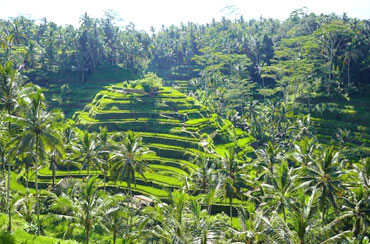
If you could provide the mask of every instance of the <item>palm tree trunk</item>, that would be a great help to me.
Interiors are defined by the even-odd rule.
[[[233,214],[232,213],[233,208],[232,207],[233,198],[233,194],[231,191],[231,195],[229,200],[230,202],[230,222],[231,228],[233,226],[232,221]]]
[[[90,219],[89,215],[90,217],[90,209],[87,209],[87,215],[85,221],[86,238],[86,244],[89,244],[89,240],[90,226],[90,222],[89,217]]]
[[[86,228],[86,244],[89,244],[89,232],[90,232],[89,228]]]
[[[113,230],[113,244],[116,244],[117,232],[116,230]]]
[[[55,176],[56,178],[55,174],[56,174],[55,170],[55,166],[53,163],[52,168],[53,166],[52,171],[53,176],[52,185],[52,189],[56,188],[55,187]]]
[[[331,55],[329,65],[329,70],[328,83],[327,90],[327,94],[330,95],[331,82],[332,70],[333,57]]]
[[[90,172],[89,174],[90,168],[89,161],[87,161],[87,179],[91,178],[90,177]]]
[[[85,83],[85,80],[84,71],[82,67],[81,74],[82,83]]]
[[[106,176],[105,172],[103,172],[103,176],[104,180],[103,178],[103,183],[104,191],[106,191]]]
[[[7,159],[8,163],[8,171],[7,188],[7,198],[8,216],[8,226],[7,231],[10,232],[11,232],[12,227],[11,224],[11,215],[10,198],[10,179],[11,175],[10,172],[11,168],[10,161],[10,157],[9,155]],[[11,125],[10,121],[8,124],[8,131],[10,134]],[[8,115],[12,114],[11,113],[10,109],[8,109]]]
[[[36,140],[36,156],[35,160],[36,174],[35,182],[36,194],[36,201],[37,199],[36,205],[37,223],[38,224],[37,231],[37,235],[40,235],[40,217],[39,219],[40,211],[39,197],[38,182],[38,160],[39,142],[39,138],[37,135]]]
[[[6,156],[2,155],[2,171],[4,181],[5,179],[5,170],[6,166],[5,157]]]
[[[347,74],[348,88],[350,87],[350,56],[348,59],[347,65],[348,63]]]
[[[28,192],[29,190],[29,168],[26,163],[26,188]]]
[[[7,197],[8,213],[8,226],[7,231],[10,232],[11,232],[12,227],[11,222],[11,215],[10,198],[10,176],[11,178],[10,172],[11,168],[10,164],[10,160],[8,157],[8,177],[7,182],[8,180],[7,187]]]

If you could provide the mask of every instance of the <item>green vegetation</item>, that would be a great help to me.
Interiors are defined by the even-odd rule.
[[[132,24],[122,29],[114,25],[116,18],[108,13],[105,18],[95,19],[83,14],[79,28],[71,26],[60,27],[46,20],[39,24],[23,17],[0,21],[0,243],[182,243],[285,243],[314,244],[341,243],[368,244],[370,233],[370,118],[369,76],[370,58],[370,23],[345,16],[308,14],[297,9],[283,22],[271,19],[249,20],[223,20],[204,25],[191,23],[163,28],[152,35],[135,29]]]

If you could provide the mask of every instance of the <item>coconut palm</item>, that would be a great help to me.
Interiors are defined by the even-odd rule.
[[[52,187],[54,190],[55,186],[56,172],[58,165],[63,158],[63,153],[59,153],[61,152],[55,148],[53,148],[50,153],[50,168],[52,171]]]
[[[137,134],[131,131],[129,131],[123,135],[122,142],[118,143],[117,149],[112,152],[109,160],[112,163],[111,176],[114,180],[126,181],[129,193],[132,197],[131,183],[134,183],[136,187],[136,180],[135,173],[139,174],[145,179],[146,179],[144,174],[147,169],[151,167],[147,164],[144,159],[143,156],[153,152],[146,147],[142,146],[142,140],[139,134]]]
[[[264,192],[263,201],[268,208],[273,208],[273,210],[279,213],[283,213],[284,222],[286,219],[286,210],[289,210],[292,203],[292,198],[296,188],[295,184],[295,180],[298,176],[293,174],[293,168],[288,168],[287,162],[283,162],[282,164],[277,167],[276,174],[273,175],[273,179],[271,184],[265,183],[261,185]]]
[[[218,220],[214,221],[209,215],[209,213],[206,209],[202,211],[201,207],[195,199],[190,199],[189,209],[191,213],[188,220],[188,227],[193,238],[193,243],[200,244],[214,243],[218,241],[223,239],[224,235],[225,224],[222,220]]]
[[[363,186],[358,186],[351,191],[349,196],[342,199],[344,203],[343,202],[341,214],[335,221],[339,222],[347,218],[352,225],[352,232],[359,242],[357,243],[362,243],[362,241],[365,237],[370,235],[370,229],[369,231],[370,221],[370,192]]]
[[[303,137],[303,139],[299,141],[295,141],[294,144],[295,151],[292,156],[292,160],[293,160],[298,163],[299,166],[307,166],[311,165],[314,160],[315,155],[314,153],[318,146],[315,141],[315,138],[313,138]]]
[[[16,109],[21,98],[23,98],[29,91],[28,87],[22,87],[21,80],[21,76],[18,70],[14,69],[12,61],[8,61],[4,66],[0,64],[0,108],[5,111],[9,117]],[[6,157],[2,157],[3,165],[5,165],[5,159],[7,159],[8,172],[7,191],[8,213],[8,231],[11,232],[11,223],[10,200],[10,181],[11,159],[10,154]],[[8,130],[8,135],[10,135],[11,126],[11,122],[7,120]],[[1,149],[5,151],[2,152],[5,153],[6,149],[9,145],[2,141],[3,148]]]
[[[197,202],[184,192],[175,190],[170,194],[170,205],[160,203],[154,206],[149,206],[142,211],[143,217],[141,226],[142,225],[146,224],[142,233],[146,235],[146,240],[161,241],[160,243],[177,243],[190,244],[195,243],[199,244],[214,243],[218,240],[222,239],[224,235],[223,231],[225,226],[224,219],[212,220],[208,214],[206,209],[202,210],[201,207]]]
[[[48,192],[50,200],[49,210],[53,213],[56,221],[67,221],[67,227],[63,234],[63,239],[70,237],[73,233],[74,229],[79,226],[79,221],[78,217],[76,213],[77,212],[76,203],[78,199],[81,187],[81,182],[70,178],[62,180],[58,186],[61,193],[58,195],[52,192]]]
[[[351,61],[355,61],[359,58],[360,54],[359,52],[358,54],[358,49],[357,51],[352,43],[352,42],[347,44],[345,49],[344,56],[343,60],[344,64],[347,64],[347,89],[349,89],[351,84],[350,79],[350,75]]]
[[[6,194],[7,192],[6,190],[5,179],[1,179],[3,180],[0,180],[0,203],[1,211],[5,211],[3,210],[7,209],[7,198]]]
[[[83,227],[85,231],[85,238],[86,244],[88,244],[90,239],[90,234],[94,226],[98,221],[100,217],[103,210],[106,206],[110,204],[110,200],[104,197],[104,192],[97,189],[98,178],[92,177],[88,179],[87,183],[81,185],[76,183],[68,193],[63,193],[59,196],[54,195],[53,200],[54,198],[51,208],[58,213],[55,215],[60,217],[58,218],[67,219],[69,227],[64,235],[66,237],[68,232],[68,234],[72,234],[73,228],[76,224]]]
[[[46,112],[45,108],[44,97],[39,88],[36,92],[30,95],[31,102],[29,108],[26,112],[24,118],[15,116],[11,117],[13,122],[22,128],[20,134],[13,139],[13,144],[16,143],[16,147],[19,152],[33,151],[35,159],[35,179],[36,197],[37,201],[36,208],[38,227],[37,235],[40,235],[40,221],[39,217],[40,211],[38,181],[39,160],[43,160],[47,153],[55,149],[59,151],[59,153],[64,154],[63,144],[61,140],[53,127],[55,121],[63,117],[63,114],[59,111]]]
[[[100,127],[100,132],[98,136],[99,137],[100,147],[99,158],[99,162],[98,166],[102,173],[103,174],[104,190],[106,189],[106,182],[107,174],[109,171],[109,154],[110,150],[114,144],[113,135],[109,135],[107,127]]]
[[[35,213],[35,206],[36,200],[34,195],[29,193],[27,193],[27,195],[23,197],[19,197],[15,202],[13,208],[14,208],[16,213],[22,217],[29,224],[31,224],[33,220],[32,216],[33,217]]]
[[[66,157],[62,161],[61,163],[66,166],[67,170],[67,177],[69,177],[70,167],[72,163],[77,161],[77,159],[75,159],[81,155],[79,155],[78,140],[78,135],[79,129],[74,126],[74,121],[72,120],[67,120],[64,125],[64,127],[62,131],[62,138],[64,146],[66,153]]]
[[[128,230],[132,228],[129,225],[129,221],[125,221],[131,217],[125,201],[127,197],[121,194],[118,194],[111,197],[111,204],[107,205],[107,209],[103,209],[102,216],[100,222],[104,229],[108,232],[112,233],[113,244],[116,244],[117,236],[124,230]]]
[[[316,203],[320,198],[323,193],[316,188],[312,188],[308,202],[304,190],[300,190],[297,195],[297,200],[292,209],[291,214],[291,220],[294,232],[298,239],[298,243],[303,244],[319,243],[321,244],[336,243],[340,243],[341,240],[351,235],[351,231],[343,231],[337,232],[333,234],[333,230],[340,223],[336,220],[328,224],[318,224],[317,211]]]
[[[241,242],[235,242],[238,243],[244,243],[249,244],[258,243],[263,241],[263,234],[261,231],[260,226],[261,226],[260,222],[263,216],[263,212],[261,211],[256,211],[256,207],[254,202],[248,201],[245,207],[241,207],[238,211],[238,216],[241,224],[241,228],[240,231],[236,230],[235,231],[237,235],[237,240]]]
[[[370,158],[365,158],[367,159],[362,159],[359,164],[355,164],[353,165],[354,169],[354,172],[356,173],[358,180],[355,182],[358,182],[359,185],[361,185],[367,189],[370,189]]]
[[[225,193],[223,191],[224,175],[220,173],[218,174],[216,174],[212,179],[212,181],[203,199],[201,199],[201,203],[205,205],[206,208],[209,215],[211,215],[212,211],[212,206],[217,200],[221,199],[223,194]]]
[[[82,168],[83,170],[86,166],[87,172],[87,178],[91,177],[90,176],[90,168],[91,164],[96,165],[94,166],[99,165],[100,161],[99,154],[101,149],[99,141],[99,139],[96,133],[90,133],[86,130],[82,133],[82,137],[79,146],[79,154],[83,156],[82,161]]]
[[[2,179],[5,179],[5,172],[7,160],[6,161],[7,149],[6,147],[8,142],[7,135],[7,134],[0,131],[0,158],[2,166]]]
[[[102,196],[103,192],[99,191],[97,187],[98,178],[94,177],[89,179],[86,185],[83,186],[81,190],[80,195],[77,206],[77,215],[85,228],[86,244],[90,243],[89,242],[90,233],[93,227],[97,221],[101,211],[109,201],[103,199]]]
[[[266,145],[265,143],[266,148],[256,150],[257,158],[258,156],[256,163],[255,161],[256,168],[259,169],[259,173],[260,171],[258,178],[264,180],[264,182],[268,183],[268,184],[272,182],[272,180],[274,173],[274,169],[275,165],[279,163],[284,158],[283,155],[281,148],[278,147],[273,143],[269,141]]]
[[[197,189],[200,189],[202,193],[207,193],[210,186],[214,181],[213,179],[215,176],[215,168],[213,164],[209,159],[208,157],[201,157],[200,160],[196,160],[199,167],[196,171],[192,173],[191,178],[193,183],[196,185]]]
[[[241,192],[242,187],[246,187],[244,171],[245,167],[241,163],[237,156],[236,151],[229,149],[229,151],[225,153],[225,157],[221,161],[221,166],[219,172],[223,177],[224,182],[223,183],[224,190],[225,194],[229,201],[230,207],[230,222],[232,227],[233,205],[233,198],[238,195],[242,195]]]
[[[326,148],[324,151],[319,153],[319,154],[310,167],[302,167],[302,175],[301,180],[305,183],[302,183],[306,185],[308,184],[316,188],[322,192],[319,199],[320,204],[320,208],[322,212],[322,219],[323,225],[325,222],[325,217],[328,210],[329,203],[335,208],[337,207],[336,202],[337,195],[340,195],[347,188],[342,178],[343,173],[344,175],[339,157],[339,152],[335,152],[333,148]]]

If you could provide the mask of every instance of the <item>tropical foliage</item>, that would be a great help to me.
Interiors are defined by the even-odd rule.
[[[28,242],[41,243],[277,243],[369,243],[370,229],[370,130],[368,105],[370,52],[370,25],[368,21],[353,19],[346,16],[308,14],[303,9],[294,11],[288,19],[282,22],[273,19],[245,20],[241,18],[234,20],[223,19],[203,25],[191,23],[163,28],[150,34],[136,30],[132,24],[125,27],[116,26],[117,17],[109,11],[103,19],[92,18],[86,14],[81,16],[79,27],[57,25],[44,19],[40,24],[24,17],[0,21],[0,243]],[[127,71],[122,79],[143,78],[107,86],[97,94],[92,102],[69,121],[57,107],[66,104],[73,108],[74,91],[81,97],[97,82],[115,81],[113,69]],[[54,101],[49,103],[44,94],[59,85],[60,89],[52,95]],[[75,91],[74,83],[81,85],[83,89]]]

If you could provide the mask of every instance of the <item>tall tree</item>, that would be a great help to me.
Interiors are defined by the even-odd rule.
[[[318,157],[314,160],[312,165],[308,166],[304,166],[302,169],[302,175],[301,179],[305,185],[308,183],[312,186],[322,192],[319,199],[320,203],[320,209],[322,213],[322,223],[325,224],[326,222],[326,216],[330,206],[337,208],[336,200],[338,194],[341,194],[347,188],[342,178],[344,174],[342,170],[342,165],[340,161],[339,152],[335,152],[333,148],[326,148],[325,150],[319,153]]]
[[[143,156],[147,154],[152,153],[148,148],[142,145],[142,140],[140,135],[131,131],[126,132],[128,133],[123,134],[122,142],[118,144],[117,149],[112,152],[110,159],[112,163],[111,175],[114,180],[126,181],[129,193],[132,197],[131,184],[132,183],[136,184],[136,178],[135,173],[140,174],[145,180],[145,171],[150,168],[148,164],[144,160]]]
[[[85,130],[81,136],[79,146],[79,152],[82,156],[83,154],[82,161],[82,169],[87,169],[87,176],[89,179],[90,175],[90,167],[92,163],[95,166],[99,165],[100,161],[99,154],[101,151],[101,146],[99,142],[99,138],[96,133],[91,133],[86,130]]]
[[[218,171],[223,175],[223,181],[224,179],[223,185],[226,197],[228,198],[230,206],[230,213],[229,211],[230,219],[230,223],[232,227],[233,207],[233,199],[237,196],[241,196],[241,189],[245,186],[245,182],[244,171],[245,169],[242,164],[235,151],[232,149],[225,153],[225,157],[221,161],[221,166]]]
[[[14,112],[18,105],[20,98],[27,94],[26,89],[22,89],[21,79],[19,71],[15,69],[12,61],[8,61],[4,66],[0,64],[0,108],[6,112],[8,116],[11,116]],[[8,226],[7,230],[11,233],[11,223],[10,200],[10,181],[11,173],[10,175],[11,167],[11,157],[9,147],[9,142],[4,141],[5,137],[2,140],[2,162],[5,167],[5,158],[7,161],[8,174],[7,181],[7,192],[8,214]],[[11,134],[11,123],[9,120],[7,124],[8,136],[12,135]],[[8,153],[7,157],[4,156]]]
[[[12,121],[23,129],[20,134],[14,138],[13,142],[17,143],[17,148],[20,152],[33,151],[35,156],[35,183],[37,204],[36,205],[36,210],[38,226],[37,233],[39,236],[41,227],[39,218],[40,212],[40,204],[38,184],[38,171],[40,167],[40,160],[44,160],[47,153],[54,149],[59,151],[59,153],[64,154],[63,144],[54,127],[54,122],[59,119],[63,118],[63,114],[59,111],[53,111],[49,112],[45,110],[45,106],[44,97],[40,89],[37,89],[35,93],[30,94],[31,103],[25,113],[25,117],[13,116]]]

